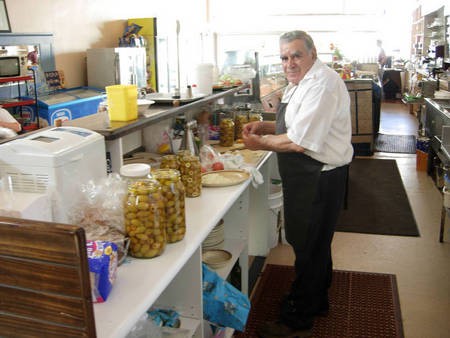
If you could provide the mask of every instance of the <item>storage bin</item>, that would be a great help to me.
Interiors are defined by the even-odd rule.
[[[416,150],[416,170],[419,171],[427,171],[428,165],[428,153],[425,152],[420,150]]]
[[[275,184],[271,183],[270,188],[268,199],[268,203],[270,210],[270,223],[272,231],[270,231],[268,240],[268,244],[269,248],[275,247],[280,240],[280,234],[282,238],[283,237],[282,233],[284,232],[284,226],[283,203],[283,199],[282,184]]]
[[[138,115],[137,98],[137,85],[114,85],[112,86],[108,86],[104,89],[106,89],[108,105],[109,116],[111,121],[129,121],[137,119]]]

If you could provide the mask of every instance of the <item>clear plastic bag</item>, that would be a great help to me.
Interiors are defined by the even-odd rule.
[[[215,162],[216,163],[220,163],[222,164],[221,169],[224,169],[223,164],[220,158],[220,155],[209,145],[204,145],[200,148],[200,152],[199,155],[202,168],[202,171],[206,171],[217,170],[218,166],[214,167]]]
[[[117,174],[111,174],[106,177],[96,181],[92,180],[80,186],[80,189],[74,199],[71,210],[68,213],[68,218],[70,223],[82,226],[85,230],[87,239],[92,240],[104,240],[114,242],[123,242],[125,235],[123,212],[123,201],[127,190],[127,183]]]

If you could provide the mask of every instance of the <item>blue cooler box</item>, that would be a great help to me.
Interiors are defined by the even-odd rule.
[[[48,125],[55,125],[55,121],[60,120],[71,120],[97,113],[99,103],[106,99],[106,94],[103,92],[97,89],[86,87],[79,87],[65,90],[60,90],[54,93],[38,96],[39,117],[47,121]],[[36,108],[31,106],[29,108],[33,110]]]

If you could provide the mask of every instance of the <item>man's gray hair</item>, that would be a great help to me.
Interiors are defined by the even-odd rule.
[[[315,48],[314,42],[310,35],[303,31],[297,30],[293,30],[295,31],[290,31],[285,33],[281,35],[279,39],[280,43],[287,42],[287,43],[291,42],[295,40],[302,40],[305,42],[306,48],[310,51],[314,48]]]

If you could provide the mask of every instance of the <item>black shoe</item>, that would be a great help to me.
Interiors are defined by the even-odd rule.
[[[283,337],[290,338],[294,338],[296,337],[301,338],[312,337],[312,332],[311,328],[299,329],[292,328],[279,321],[274,322],[268,322],[257,328],[257,332],[260,338],[279,338]]]
[[[318,311],[316,314],[316,316],[324,317],[328,315],[329,311],[329,302],[328,297],[325,297],[323,298]]]

